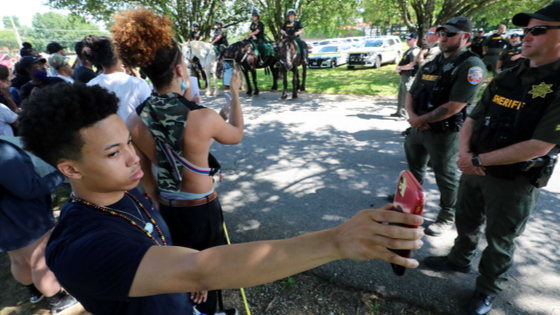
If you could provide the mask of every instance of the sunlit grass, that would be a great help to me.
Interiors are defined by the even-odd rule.
[[[306,91],[313,93],[342,94],[370,95],[387,96],[396,96],[398,90],[399,76],[395,71],[395,66],[389,64],[377,69],[366,68],[362,69],[348,70],[345,65],[332,69],[308,69],[306,83]],[[257,70],[259,89],[263,91],[268,90],[272,87],[272,75],[264,75],[264,70]],[[292,73],[288,73],[288,90],[291,91]],[[283,84],[281,79],[279,82],[279,90],[283,90]]]

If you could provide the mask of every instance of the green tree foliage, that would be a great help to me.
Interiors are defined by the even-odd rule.
[[[401,21],[407,26],[410,31],[418,32],[421,39],[431,25],[441,25],[451,18],[458,16],[464,16],[473,19],[475,27],[482,27],[488,30],[493,29],[500,23],[508,24],[514,14],[520,12],[532,12],[551,2],[547,0],[425,0],[364,0],[362,3],[363,15],[364,21],[372,21],[377,26],[383,27],[384,25],[397,23]]]
[[[151,9],[158,13],[167,15],[173,22],[176,33],[179,40],[184,41],[189,40],[192,29],[192,24],[195,22],[199,23],[206,39],[208,39],[214,27],[214,22],[218,17],[222,20],[224,29],[233,29],[241,23],[249,21],[250,17],[249,15],[251,6],[241,1],[227,2],[223,0],[174,0],[170,1],[156,0],[119,1],[107,0],[48,0],[51,7],[58,9],[65,9],[70,10],[73,14],[81,16],[89,16],[97,20],[108,22],[109,28],[114,14],[120,11],[140,6]]]
[[[98,25],[86,21],[83,17],[77,16],[67,16],[52,12],[42,14],[38,13],[33,17],[32,24],[32,28],[23,28],[20,32],[23,41],[30,41],[39,52],[46,51],[46,46],[52,42],[57,42],[63,46],[66,46],[73,50],[75,43],[81,40],[87,35],[108,35],[108,33],[100,30]]]

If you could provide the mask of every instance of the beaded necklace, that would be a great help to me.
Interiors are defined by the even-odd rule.
[[[102,206],[97,205],[77,197],[72,193],[71,197],[73,201],[82,203],[97,210],[105,212],[112,215],[120,217],[126,220],[139,229],[155,242],[158,246],[162,245],[152,236],[151,231],[148,231],[144,228],[139,225],[134,221],[128,217],[118,212],[122,212],[117,210]],[[157,230],[159,234],[163,244],[163,246],[167,246],[165,238],[161,230],[155,221],[151,216],[144,206],[140,203],[138,199],[127,191],[125,191],[125,194],[136,202],[144,212],[147,216],[153,225]],[[148,227],[149,222],[145,227]],[[153,228],[149,229],[147,230],[153,230]]]

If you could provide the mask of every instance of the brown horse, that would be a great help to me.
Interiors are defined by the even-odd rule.
[[[288,85],[287,80],[287,75],[290,70],[293,74],[292,84],[293,88],[292,100],[298,99],[297,91],[300,90],[301,92],[305,91],[306,72],[307,68],[306,64],[304,62],[302,54],[298,53],[297,44],[294,36],[288,36],[282,41],[282,45],[280,51],[280,68],[281,76],[283,76],[284,89],[281,98],[283,100],[287,98],[287,89]],[[300,82],[298,66],[303,66],[302,79]],[[305,47],[301,47],[301,49],[306,49]]]
[[[278,87],[278,70],[274,67],[278,61],[277,56],[264,56],[262,65],[259,65],[259,59],[255,52],[254,44],[248,40],[242,40],[244,41],[237,42],[231,45],[220,54],[218,58],[216,72],[218,78],[223,79],[223,62],[224,58],[234,59],[241,67],[247,83],[247,95],[258,95],[259,91],[257,83],[257,76],[256,69],[261,68],[265,68],[265,74],[268,69],[273,74],[273,85],[270,91],[277,91]],[[253,92],[248,73],[251,72],[254,88]]]

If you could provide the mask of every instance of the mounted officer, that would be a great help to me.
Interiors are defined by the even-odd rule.
[[[223,25],[221,20],[216,18],[215,23],[215,29],[211,43],[213,45],[214,45],[218,52],[218,54],[222,52],[228,46],[227,37],[227,33],[222,27]]]
[[[291,9],[288,12],[289,21],[285,22],[281,29],[281,33],[285,36],[296,36],[295,40],[299,46],[303,57],[304,63],[307,64],[307,44],[298,36],[304,32],[304,28],[300,22],[295,20],[296,16],[295,10]]]
[[[257,54],[259,58],[259,65],[263,65],[263,61],[266,51],[264,46],[265,42],[264,25],[259,19],[260,17],[258,9],[253,9],[252,13],[252,17],[253,21],[250,26],[250,33],[244,37],[247,38],[251,37],[254,42],[256,40],[258,53]]]
[[[200,32],[199,24],[196,22],[194,22],[193,25],[194,31],[191,32],[191,40],[196,41],[201,41],[203,40],[203,36],[201,30]]]

